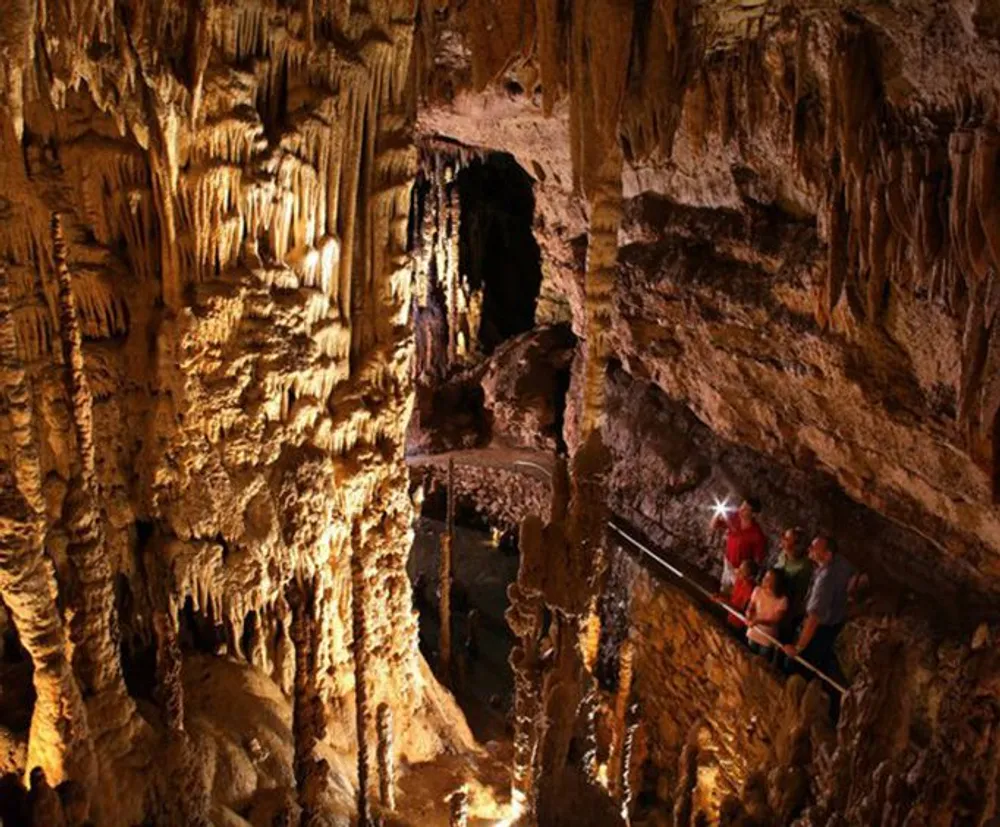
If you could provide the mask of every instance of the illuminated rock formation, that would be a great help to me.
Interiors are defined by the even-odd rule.
[[[29,740],[28,765],[39,768],[55,784],[70,776],[91,783],[94,779],[94,756],[84,706],[67,656],[65,631],[56,605],[57,589],[51,564],[44,553],[45,507],[41,489],[41,468],[35,438],[31,399],[16,344],[15,324],[11,311],[11,297],[7,269],[0,264],[0,367],[11,426],[13,466],[4,489],[4,513],[3,558],[0,568],[3,599],[34,666],[35,703]]]
[[[376,723],[377,731],[377,757],[379,772],[379,798],[380,804],[387,812],[391,812],[395,809],[396,783],[396,776],[393,734],[393,717],[392,710],[387,703],[383,702],[378,706]]]
[[[415,806],[400,776],[428,763],[481,758],[458,707],[422,661],[406,566],[413,538],[407,434],[427,448],[558,453],[548,504],[544,471],[526,480],[516,462],[449,471],[449,484],[503,528],[521,527],[521,566],[507,615],[514,634],[513,807],[546,826],[629,814],[644,749],[675,823],[926,823],[995,820],[998,687],[993,645],[1000,583],[1000,124],[997,101],[999,13],[994,2],[776,4],[757,0],[538,0],[534,2],[11,0],[0,4],[0,599],[21,664],[3,672],[0,698],[25,699],[0,731],[0,773],[31,779],[36,822],[67,820],[56,791],[76,788],[100,826],[299,821],[317,824]],[[709,496],[764,491],[768,533],[796,524],[841,532],[846,555],[869,570],[876,595],[842,641],[853,686],[834,734],[815,689],[777,682],[677,591],[660,590],[605,541],[608,518],[625,519],[692,567],[717,568],[719,554],[699,536]],[[474,173],[490,166],[514,185],[524,258],[468,242],[488,221],[462,201]],[[247,679],[221,701],[184,671],[202,657],[210,678],[236,664],[275,690],[274,743],[232,742],[221,719],[265,703]],[[450,674],[452,534],[450,524],[441,570],[441,678]],[[495,262],[493,276],[527,295],[497,312],[468,256]],[[502,809],[471,776],[453,818]]]
[[[0,253],[5,271],[3,400],[0,423],[5,529],[2,601],[33,664],[37,698],[24,768],[42,766],[53,787],[69,776],[90,786],[101,825],[140,823],[174,770],[150,762],[161,722],[140,718],[125,686],[154,681],[152,674],[123,674],[117,635],[119,626],[184,660],[192,622],[225,641],[204,645],[250,661],[297,697],[287,585],[314,583],[314,608],[308,626],[309,714],[343,731],[342,711],[354,688],[349,610],[351,538],[357,526],[379,539],[354,550],[369,573],[367,618],[374,696],[413,711],[397,734],[397,748],[409,761],[433,757],[446,745],[471,746],[463,720],[420,662],[405,570],[411,517],[402,441],[411,405],[407,223],[418,154],[409,136],[413,110],[407,79],[414,21],[408,4],[278,6],[120,3],[8,4],[0,11],[0,155]],[[161,670],[164,724],[183,743],[182,693],[175,668]],[[114,617],[125,592],[128,615]]]

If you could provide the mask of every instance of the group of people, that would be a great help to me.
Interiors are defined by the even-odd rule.
[[[742,631],[745,627],[746,640],[753,651],[773,659],[788,671],[793,671],[799,657],[834,679],[841,677],[835,652],[835,643],[847,619],[849,601],[859,580],[858,572],[838,551],[834,537],[818,534],[805,550],[801,528],[788,528],[783,532],[777,557],[770,566],[765,566],[768,556],[768,540],[758,521],[760,502],[748,497],[733,514],[719,513],[712,520],[711,531],[726,531],[719,598],[746,617],[746,622],[731,616],[730,622]]]

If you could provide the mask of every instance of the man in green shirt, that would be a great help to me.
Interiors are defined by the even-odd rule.
[[[782,633],[793,633],[801,621],[805,613],[805,603],[813,573],[813,564],[804,552],[802,541],[802,530],[798,528],[788,528],[781,537],[780,552],[775,568],[783,570],[789,601],[789,609],[785,616],[786,620],[783,624]],[[790,638],[783,634],[783,640]]]

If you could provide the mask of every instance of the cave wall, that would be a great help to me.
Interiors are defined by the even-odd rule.
[[[759,658],[751,655],[719,618],[709,617],[695,599],[626,556],[624,548],[619,564],[628,585],[629,625],[628,635],[635,648],[633,693],[641,706],[644,724],[648,730],[650,761],[656,768],[654,785],[661,807],[670,810],[687,794],[693,798],[692,811],[701,809],[716,822],[723,799],[739,795],[748,777],[770,763],[777,763],[777,751],[786,749],[793,730],[802,722],[799,713],[801,687],[787,686]],[[828,742],[833,735],[822,697],[812,700],[816,742]],[[698,770],[690,778],[680,754],[691,744]]]
[[[536,179],[536,231],[544,257],[542,294],[567,310],[583,354],[604,351],[631,378],[602,398],[582,358],[574,364],[564,435],[572,451],[598,415],[618,449],[608,494],[664,543],[686,551],[697,534],[694,515],[717,485],[750,491],[764,487],[772,519],[843,531],[855,556],[891,590],[914,591],[923,613],[891,604],[858,634],[854,700],[844,712],[837,745],[818,759],[811,775],[809,824],[974,822],[995,817],[995,698],[991,627],[977,622],[993,617],[1000,546],[995,499],[997,420],[996,250],[997,8],[983,1],[822,4],[699,2],[587,2],[422,4],[416,51],[424,72],[418,130],[475,148],[510,152]],[[757,780],[722,823],[781,823]],[[621,152],[620,183],[593,151],[613,133]],[[617,235],[616,269],[605,279],[608,235]],[[942,607],[941,620],[961,615],[963,629],[924,622]],[[612,128],[594,115],[593,102],[618,113]],[[642,428],[638,420],[651,414],[658,427]],[[619,183],[620,223],[612,214]]]
[[[902,824],[909,817],[920,823],[975,823],[995,816],[994,789],[997,660],[995,650],[983,641],[957,641],[911,608],[856,616],[840,643],[841,657],[853,681],[836,726],[830,718],[830,700],[819,682],[782,678],[740,642],[722,620],[707,614],[698,597],[635,558],[626,546],[614,562],[623,590],[611,599],[626,604],[607,614],[609,632],[615,629],[614,615],[626,610],[629,623],[625,632],[634,647],[632,695],[639,705],[648,743],[647,794],[656,802],[645,805],[653,823],[694,823],[700,810],[710,823],[731,823],[742,816],[763,824],[833,824]]]
[[[823,469],[852,498],[921,534],[936,550],[936,564],[984,596],[993,592],[1000,539],[994,498],[997,347],[993,321],[998,267],[993,258],[996,112],[996,10],[980,2],[829,5],[801,10],[791,5],[667,2],[634,5],[626,86],[617,99],[607,78],[599,93],[621,109],[617,133],[624,151],[618,267],[610,292],[610,350],[636,378],[652,381],[716,432],[800,469]],[[586,132],[573,99],[587,75],[578,66],[600,56],[607,43],[584,32],[583,17],[609,24],[615,5],[596,2],[570,10],[546,2],[528,10],[473,3],[421,17],[419,54],[427,60],[418,130],[510,153],[536,178],[536,229],[546,262],[542,291],[560,294],[569,306],[575,332],[587,341],[586,258],[573,258],[573,241],[593,217],[586,185],[581,190],[575,143]],[[439,81],[438,66],[449,66],[449,82]]]
[[[278,664],[293,621],[285,591],[295,581],[310,585],[320,631],[309,664],[319,698],[348,723],[355,678],[351,646],[351,558],[360,561],[372,702],[404,703],[397,740],[402,755],[418,760],[433,755],[444,741],[469,742],[464,724],[437,692],[418,655],[406,568],[412,514],[402,445],[411,407],[410,271],[406,257],[410,191],[418,160],[411,136],[414,107],[408,84],[413,26],[413,4],[40,3],[14,2],[0,8],[0,259],[10,289],[0,298],[14,346],[5,351],[4,388],[10,403],[0,414],[0,467],[4,468],[4,554],[45,554],[56,566],[31,569],[43,587],[14,620],[23,641],[53,631],[33,627],[70,601],[79,579],[108,596],[113,576],[124,575],[138,604],[129,617],[115,618],[109,603],[92,613],[111,635],[150,635],[157,610],[175,619],[185,601],[222,628],[232,654],[250,659],[288,688],[288,660]],[[33,729],[27,763],[42,763],[53,785],[73,773],[61,752],[97,749],[96,811],[104,825],[139,821],[161,774],[124,754],[147,754],[156,736],[128,704],[133,728],[121,754],[102,749],[100,697],[66,712],[74,681],[63,665],[35,659],[36,723],[62,702],[63,713]],[[60,348],[68,323],[57,312],[59,254],[50,218],[60,215],[72,300],[82,337],[82,374],[93,398],[81,406],[71,396],[73,367]],[[93,491],[108,571],[92,573],[74,551],[72,495],[86,484],[87,447],[93,443]],[[248,614],[277,635],[253,653],[238,649]],[[87,622],[58,630],[72,648],[87,648]],[[23,582],[9,582],[1,598],[12,608]],[[116,784],[123,761],[137,773]],[[48,744],[45,726],[64,735]],[[73,429],[79,413],[93,424]]]

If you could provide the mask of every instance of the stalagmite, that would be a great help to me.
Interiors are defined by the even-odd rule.
[[[449,827],[468,827],[469,819],[469,811],[468,792],[464,786],[450,795],[448,800],[449,804]]]
[[[377,758],[379,770],[379,779],[380,801],[381,807],[388,812],[394,811],[396,806],[395,801],[396,780],[393,735],[393,716],[391,707],[383,701],[377,708],[377,733],[378,741]]]
[[[540,558],[543,553],[541,521],[536,517],[527,517],[521,524],[519,544],[522,562],[519,568],[517,580],[508,587],[509,606],[504,616],[517,641],[510,654],[509,661],[514,677],[514,720],[512,782],[512,801],[527,814],[534,814],[537,801],[537,777],[538,747],[541,707],[541,666],[539,649],[542,635],[543,605],[537,580]]]
[[[454,458],[449,458],[448,468],[446,533],[440,539],[439,578],[439,617],[440,625],[439,660],[438,664],[441,680],[447,685],[451,679],[452,630],[451,625],[451,595],[453,578],[452,571],[452,556],[454,539],[455,489],[455,473]]]
[[[358,781],[357,795],[359,827],[367,827],[373,823],[369,794],[370,766],[368,734],[371,715],[368,679],[370,655],[367,628],[367,575],[356,536],[351,555],[351,591],[352,649],[354,665],[355,699]]]
[[[163,823],[181,823],[195,827],[210,827],[209,811],[210,805],[209,792],[204,786],[200,762],[185,728],[182,674],[182,657],[174,619],[161,607],[154,611],[153,621],[157,644],[156,671],[157,698],[167,731],[166,740],[165,768],[168,786],[162,796],[160,817]]]
[[[290,584],[287,591],[287,598],[292,614],[290,635],[295,647],[295,667],[293,699],[294,770],[299,803],[302,809],[304,824],[317,815],[319,806],[318,797],[324,790],[326,783],[326,762],[316,755],[316,746],[323,736],[325,712],[317,692],[317,653],[316,649],[317,615],[317,582],[311,578],[301,582]]]
[[[156,669],[156,683],[158,700],[167,730],[172,734],[178,734],[184,732],[184,712],[182,674],[182,657],[174,621],[165,611],[155,610],[153,618],[154,630],[157,646]]]
[[[629,709],[633,675],[634,645],[631,640],[626,639],[621,648],[619,656],[619,665],[618,684],[613,711],[612,738],[608,766],[608,773],[612,794],[621,802],[624,798],[624,791],[622,787],[622,780],[628,772],[624,758],[627,723],[626,717]]]
[[[57,588],[50,562],[44,554],[45,514],[38,449],[35,441],[31,395],[17,351],[7,269],[0,263],[0,384],[11,418],[15,488],[3,490],[3,530],[0,539],[0,595],[32,661],[36,697],[28,744],[27,768],[40,767],[53,784],[70,777],[90,784],[96,771],[85,711],[77,684],[68,661],[65,634],[57,606]]]
[[[626,724],[622,741],[622,752],[621,773],[619,782],[621,814],[625,826],[631,824],[631,813],[636,790],[633,785],[633,778],[638,767],[635,766],[637,740],[640,723],[637,704],[632,704],[626,714]]]
[[[66,501],[65,520],[69,537],[68,556],[75,575],[67,600],[73,665],[87,704],[91,735],[106,766],[102,768],[105,783],[113,785],[115,778],[113,763],[122,758],[133,748],[137,729],[135,705],[126,688],[113,630],[117,626],[111,572],[98,500],[93,431],[93,400],[85,367],[80,329],[60,216],[54,213],[51,222],[53,257],[58,284],[59,320],[66,383],[81,471]]]

